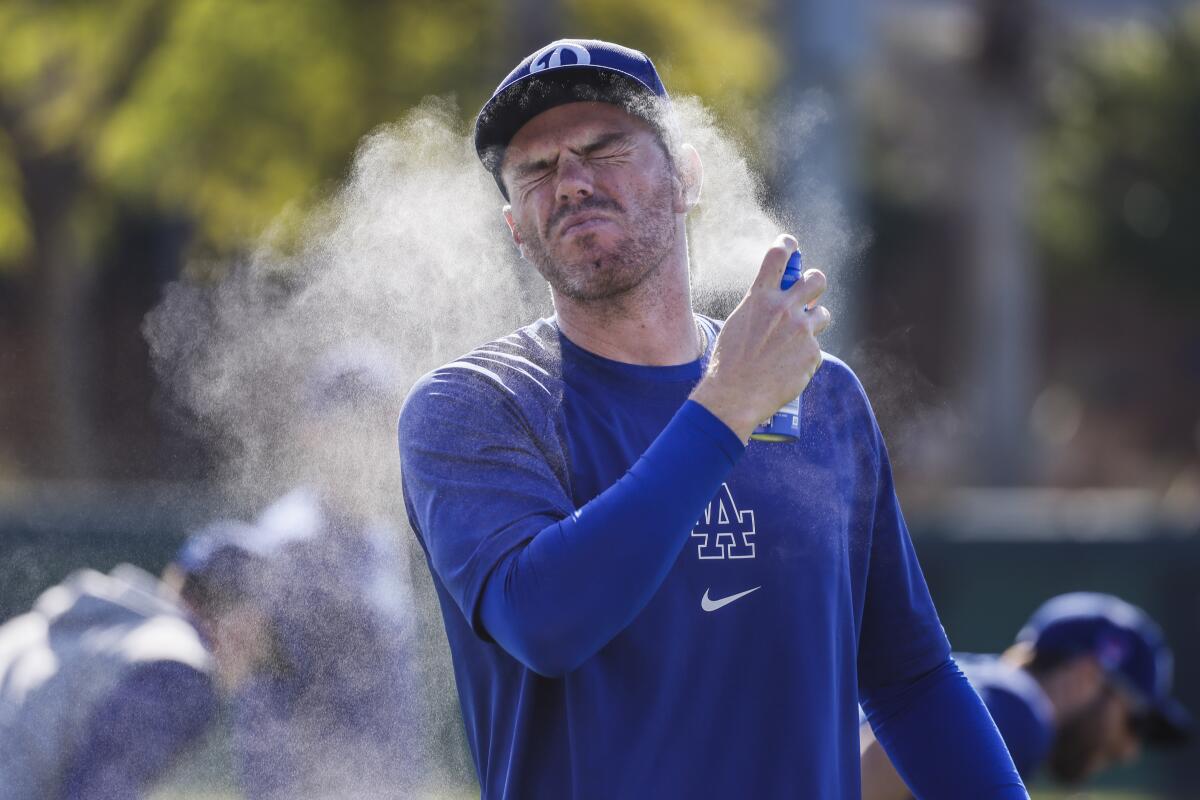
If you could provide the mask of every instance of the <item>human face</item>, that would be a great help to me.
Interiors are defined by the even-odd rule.
[[[205,630],[213,657],[214,675],[219,686],[227,692],[235,691],[254,674],[272,662],[272,638],[269,624],[264,613],[247,602],[236,602],[205,620]]]
[[[1132,761],[1140,754],[1142,725],[1134,703],[1126,692],[1107,682],[1093,700],[1059,725],[1049,760],[1049,769],[1057,780],[1070,784],[1078,783],[1115,765]]]
[[[604,300],[625,294],[655,275],[677,243],[677,215],[686,209],[680,182],[661,144],[651,127],[617,106],[600,102],[579,102],[554,107],[533,118],[515,134],[507,149],[500,173],[512,200],[505,213],[516,243],[557,293],[581,302]]]

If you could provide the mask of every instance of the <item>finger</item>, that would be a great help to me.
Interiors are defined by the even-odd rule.
[[[753,290],[778,289],[789,257],[798,247],[798,241],[793,237],[785,233],[776,238],[771,248],[767,250],[753,285]]]
[[[831,313],[825,306],[816,306],[807,312],[810,318],[810,330],[814,336],[819,335],[827,329],[831,322]]]
[[[795,283],[787,292],[789,298],[794,297],[805,306],[812,306],[823,293],[827,286],[826,276],[821,271],[813,269],[805,272],[800,280]]]
[[[795,325],[796,332],[803,335],[816,336],[827,328],[831,320],[831,314],[829,309],[823,306],[801,306],[797,304],[788,306],[788,312]]]

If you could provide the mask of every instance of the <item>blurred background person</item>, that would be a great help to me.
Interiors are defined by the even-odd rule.
[[[372,342],[356,341],[318,357],[303,389],[304,397],[289,445],[300,483],[263,511],[242,544],[257,555],[263,566],[254,591],[279,648],[281,669],[256,673],[233,695],[233,743],[247,794],[252,798],[408,798],[426,781],[425,698],[415,612],[407,578],[409,566],[397,533],[380,510],[381,487],[371,485],[370,452],[381,445],[364,437],[394,381],[383,353]]]
[[[32,610],[0,626],[0,796],[7,800],[125,800],[140,797],[186,748],[204,734],[217,715],[220,692],[237,686],[250,671],[269,660],[270,638],[263,635],[262,615],[247,599],[248,578],[257,571],[246,551],[222,544],[243,531],[244,526],[222,521],[198,534],[167,569],[162,580],[126,563],[105,574],[85,568],[41,594]]]
[[[310,492],[299,488],[269,507],[253,525],[232,521],[214,522],[190,536],[159,579],[133,565],[121,564],[107,574],[85,568],[43,593],[31,611],[0,626],[0,799],[11,800],[54,798],[123,800],[141,797],[194,749],[226,707],[236,784],[249,800],[280,798],[407,798],[424,780],[425,744],[418,726],[423,705],[411,613],[402,576],[403,562],[392,536],[321,502]]]
[[[1170,696],[1175,659],[1158,626],[1141,610],[1112,595],[1080,592],[1056,596],[1039,608],[1017,635],[1016,643],[1001,656],[957,655],[961,668],[986,704],[1024,780],[1028,780],[1044,767],[1057,782],[1074,786],[1112,767],[1136,760],[1144,745],[1163,747],[1185,744],[1194,734],[1192,716]],[[860,733],[864,800],[907,800],[912,796],[865,722]]]

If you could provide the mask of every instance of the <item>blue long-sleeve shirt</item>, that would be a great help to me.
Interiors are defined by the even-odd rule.
[[[205,732],[216,716],[219,701],[211,676],[183,663],[171,661],[153,661],[138,667],[121,680],[95,712],[79,740],[80,746],[67,767],[61,794],[62,800],[137,800],[164,773],[176,755]]]
[[[908,786],[923,800],[956,800],[965,796],[1020,800],[1028,796],[1007,749],[985,706],[952,659],[948,658],[934,669],[916,678],[864,692],[861,701],[875,734]]]
[[[846,797],[858,794],[857,700],[860,690],[902,731],[923,728],[912,692],[934,692],[950,713],[972,723],[983,707],[962,702],[954,675],[929,682],[950,655],[900,513],[881,437],[861,387],[845,365],[829,357],[802,396],[801,438],[792,444],[752,442],[747,448],[717,418],[686,398],[702,374],[706,358],[680,366],[652,367],[619,363],[588,353],[561,336],[552,321],[541,321],[433,372],[416,385],[401,416],[400,437],[408,514],[428,558],[443,609],[466,724],[485,797]],[[989,798],[1026,797],[997,736],[981,728],[977,769],[956,795]],[[904,759],[918,777],[941,765],[937,739],[928,737]],[[719,324],[703,319],[711,345]]]

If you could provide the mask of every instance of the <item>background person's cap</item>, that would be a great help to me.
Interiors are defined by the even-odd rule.
[[[303,397],[305,410],[316,415],[340,409],[363,410],[373,407],[389,407],[395,401],[396,389],[400,382],[386,350],[381,344],[369,339],[356,339],[324,353],[319,357],[306,378]]]
[[[475,145],[478,156],[505,192],[498,173],[503,151],[517,131],[533,117],[551,108],[565,103],[592,100],[613,103],[646,120],[661,131],[666,123],[659,100],[669,102],[669,96],[650,58],[640,51],[604,41],[583,39],[561,39],[546,45],[524,59],[503,80],[479,113],[475,126]]]
[[[235,519],[217,519],[190,534],[171,561],[185,580],[178,590],[189,604],[207,609],[201,613],[212,613],[212,609],[238,598],[244,598],[255,585],[261,571],[259,560],[247,544],[254,535],[254,527]]]
[[[246,544],[255,535],[253,526],[234,519],[218,519],[207,524],[190,534],[177,552],[173,560],[182,572],[189,575],[200,575],[212,570],[215,564],[222,563],[228,559],[237,559],[249,554],[251,549]]]
[[[1057,596],[1045,602],[1034,614],[1018,634],[1016,641],[1031,644],[1038,653],[1067,658],[1082,655],[1093,656],[1116,683],[1128,691],[1143,705],[1146,716],[1145,740],[1152,744],[1172,744],[1189,740],[1195,726],[1189,713],[1170,696],[1173,674],[1173,655],[1157,624],[1138,608],[1112,595],[1079,592]]]

